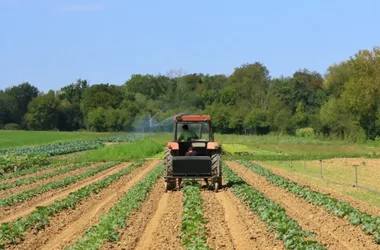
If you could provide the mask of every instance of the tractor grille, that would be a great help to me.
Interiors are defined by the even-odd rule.
[[[211,176],[211,158],[208,156],[178,156],[173,158],[173,175],[176,176],[201,177],[204,177]]]

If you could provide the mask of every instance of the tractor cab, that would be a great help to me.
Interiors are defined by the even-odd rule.
[[[178,142],[179,148],[178,156],[184,156],[191,150],[194,156],[208,156],[210,155],[207,149],[207,144],[214,141],[210,120],[202,120],[208,118],[200,117],[199,121],[188,121],[188,117],[184,117],[185,121],[178,117],[175,123],[174,134],[173,142]]]

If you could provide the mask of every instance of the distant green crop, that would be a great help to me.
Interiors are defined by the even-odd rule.
[[[328,194],[323,194],[308,188],[279,175],[275,174],[269,170],[258,165],[247,161],[237,161],[248,168],[252,171],[266,178],[268,181],[276,186],[284,188],[287,191],[299,197],[301,197],[310,203],[319,206],[323,206],[325,210],[331,212],[340,218],[347,218],[352,225],[362,225],[361,228],[364,233],[368,235],[374,235],[374,241],[378,244],[380,244],[380,240],[379,236],[380,232],[380,216],[373,218],[370,214],[361,211],[352,207],[348,202],[344,202],[332,197]]]
[[[0,155],[0,175],[9,174],[7,173],[21,171],[25,169],[31,168],[35,166],[45,166],[50,164],[50,163],[46,156],[40,155],[21,155],[23,156],[12,154],[9,154],[5,155]]]
[[[60,142],[39,146],[23,148],[8,149],[4,150],[0,150],[0,155],[10,154],[23,155],[36,155],[54,156],[68,154],[76,152],[91,150],[103,147],[105,142],[119,142],[134,141],[142,136],[139,135],[126,135],[122,136],[112,136],[104,138],[101,138],[93,140],[80,141]]]
[[[250,186],[240,177],[229,168],[227,166],[223,166],[223,174],[227,181],[228,185],[232,187],[232,192],[245,204],[258,215],[260,219],[268,225],[268,230],[274,230],[276,234],[276,238],[282,240],[286,249],[310,249],[319,250],[326,249],[314,241],[309,239],[310,237],[315,236],[315,233],[303,230],[297,222],[286,215],[285,209],[273,201],[265,197],[264,194]]]

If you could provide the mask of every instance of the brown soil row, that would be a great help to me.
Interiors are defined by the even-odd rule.
[[[58,175],[42,180],[38,182],[32,183],[28,185],[21,186],[12,188],[7,190],[1,190],[0,193],[0,197],[5,197],[16,193],[20,193],[37,187],[41,185],[43,185],[49,182],[56,181],[72,175],[74,175],[82,173],[92,168],[94,168],[105,163],[97,163],[86,167],[74,170],[64,174]]]
[[[35,197],[29,200],[13,206],[0,208],[0,212],[1,216],[0,219],[0,223],[9,222],[20,217],[26,216],[36,209],[37,206],[46,206],[52,203],[56,200],[64,198],[72,192],[76,191],[90,184],[98,181],[108,176],[113,174],[130,165],[130,163],[124,163],[113,167],[101,172],[92,177],[83,180],[62,189],[50,191]]]
[[[207,230],[207,245],[215,249],[284,249],[281,241],[275,239],[273,233],[266,231],[267,227],[264,223],[233,195],[230,190],[217,192],[201,190],[201,194],[205,203],[204,210],[204,216],[207,222],[206,226]],[[178,191],[163,193],[163,181],[159,181],[143,204],[140,211],[133,213],[127,220],[127,226],[121,233],[121,240],[116,243],[106,242],[101,249],[134,249],[138,250],[149,249],[183,249],[181,240],[178,236],[181,230],[182,198],[182,192]]]
[[[181,231],[182,219],[182,211],[183,207],[182,200],[182,192],[174,191],[175,192],[164,193],[161,197],[156,211],[152,218],[148,224],[145,228],[143,233],[141,237],[138,241],[135,249],[154,249],[179,250],[183,249],[181,238],[180,239],[179,235]],[[127,247],[123,247],[119,249],[132,249]]]
[[[380,216],[380,209],[362,201],[353,198],[339,193],[332,190],[317,186],[309,182],[303,178],[299,176],[292,174],[275,167],[266,164],[262,162],[257,162],[253,161],[253,162],[258,164],[263,167],[265,167],[272,171],[272,172],[283,176],[287,178],[300,184],[308,186],[313,190],[323,193],[328,193],[331,197],[336,198],[343,201],[349,202],[351,206],[360,210],[371,214],[375,216]]]
[[[164,180],[159,180],[148,196],[145,202],[141,205],[141,209],[139,211],[135,211],[132,215],[127,218],[127,226],[120,234],[120,241],[115,243],[107,242],[103,245],[101,249],[151,249],[154,245],[152,242],[152,236],[155,231],[162,230],[159,226],[159,224],[167,209],[169,201],[171,198],[170,193],[164,193]]]
[[[16,177],[4,180],[0,180],[0,183],[6,183],[13,182],[20,179],[27,178],[44,174],[49,173],[55,171],[59,169],[62,169],[74,165],[72,164],[67,164],[69,165],[65,165],[57,166],[53,168],[46,169],[41,171],[38,171],[35,173],[30,174],[18,177]]]
[[[379,246],[374,243],[372,237],[364,234],[359,227],[353,226],[345,219],[339,218],[332,214],[327,212],[322,208],[308,203],[307,201],[292,194],[279,187],[276,187],[267,181],[265,178],[254,173],[248,169],[234,162],[227,162],[228,166],[230,167],[244,179],[248,184],[264,193],[266,197],[274,201],[284,207],[288,216],[297,221],[304,230],[309,230],[317,233],[317,241],[329,249],[379,249]]]
[[[281,241],[275,239],[273,233],[266,231],[267,225],[260,221],[258,217],[254,214],[236,197],[232,194],[231,190],[222,190],[217,193],[210,191],[201,192],[205,204],[204,215],[208,222],[207,225],[208,234],[207,238],[208,246],[214,249],[266,249],[270,250],[277,249],[284,249]]]
[[[158,163],[158,161],[152,161],[145,164],[142,167],[135,170],[130,174],[123,177],[98,194],[93,195],[79,204],[75,210],[66,210],[54,217],[50,219],[50,225],[46,228],[38,232],[33,229],[25,234],[25,240],[21,243],[17,245],[11,245],[6,249],[47,249],[51,250],[56,249],[62,249],[74,243],[77,239],[83,235],[84,231],[92,225],[98,222],[101,216],[107,213],[126,192],[135,185],[151,171]]]

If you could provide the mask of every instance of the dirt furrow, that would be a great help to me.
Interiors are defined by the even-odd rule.
[[[147,226],[144,231],[143,235],[138,241],[135,249],[158,249],[172,250],[183,249],[181,238],[180,239],[179,235],[181,231],[182,219],[182,211],[183,207],[182,200],[182,191],[176,191],[163,194],[159,202],[158,208]],[[133,249],[135,248],[129,248],[126,244],[119,249]]]
[[[103,190],[98,194],[94,194],[90,197],[79,204],[75,210],[66,210],[54,217],[50,219],[50,225],[46,228],[38,232],[34,230],[30,231],[25,234],[25,239],[21,244],[14,246],[10,246],[9,249],[47,249],[51,250],[56,249],[62,249],[72,244],[83,234],[85,230],[95,223],[97,223],[102,215],[103,215],[116,204],[117,200],[121,197],[150,171],[157,165],[158,161],[152,161],[147,163],[143,166],[122,177],[117,181],[109,186],[107,189]]]
[[[120,241],[113,243],[107,242],[103,245],[101,249],[146,249],[149,247],[151,236],[157,229],[159,221],[166,210],[166,207],[168,203],[168,194],[164,192],[164,183],[163,179],[158,181],[148,196],[146,200],[142,205],[140,210],[135,212],[127,218],[127,224],[126,228],[121,231],[120,236]]]
[[[113,174],[130,165],[130,163],[124,163],[101,172],[92,177],[85,179],[67,187],[63,189],[57,190],[52,190],[41,195],[34,197],[29,200],[11,207],[6,207],[0,208],[0,212],[1,216],[0,219],[0,223],[9,222],[18,218],[23,217],[28,215],[39,206],[46,206],[52,203],[56,200],[61,199],[65,197],[71,193],[84,187],[90,184],[98,181],[108,176]]]
[[[265,178],[234,162],[229,162],[226,164],[230,167],[244,179],[248,184],[264,193],[266,197],[276,202],[286,209],[287,215],[297,221],[304,230],[309,230],[317,233],[317,239],[320,244],[323,245],[329,249],[379,249],[379,246],[374,243],[372,237],[364,234],[359,227],[352,226],[347,220],[339,218],[327,212],[321,207],[310,204],[302,198],[297,197],[281,188],[275,186],[268,182]]]
[[[317,186],[311,183],[306,180],[301,176],[297,176],[296,174],[292,174],[285,171],[276,167],[271,166],[261,162],[251,161],[258,164],[263,167],[267,168],[273,172],[274,173],[285,177],[289,179],[302,185],[308,186],[313,190],[323,193],[330,194],[331,197],[336,198],[340,200],[348,202],[353,207],[362,211],[366,212],[375,216],[380,216],[380,209],[362,201],[353,198],[339,193],[333,190],[322,187]],[[333,185],[335,184],[330,184]]]
[[[207,222],[206,226],[207,230],[207,245],[214,249],[236,249],[230,235],[229,231],[226,225],[227,225],[224,214],[224,210],[222,206],[217,199],[215,195],[215,192],[206,190],[202,190],[201,193],[204,203],[204,207],[203,211],[204,213],[204,217]]]
[[[267,249],[269,250],[284,249],[283,244],[280,240],[277,240],[272,232],[267,232],[267,225],[263,222],[229,190],[216,193],[216,198],[223,208],[225,221],[234,245],[234,249],[240,250],[251,249]]]
[[[0,197],[5,197],[11,195],[15,193],[19,193],[38,187],[38,186],[46,184],[46,183],[59,180],[69,176],[79,174],[92,168],[94,168],[105,163],[97,163],[86,167],[74,170],[64,174],[58,175],[27,185],[16,187],[6,190],[1,190],[0,193]]]

